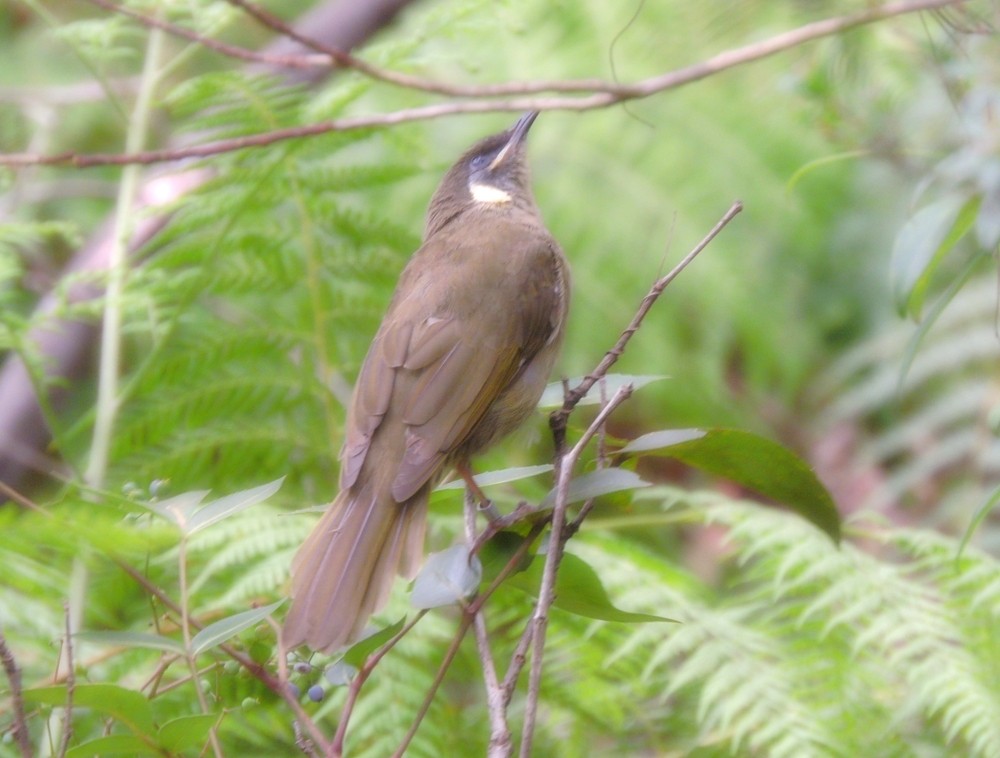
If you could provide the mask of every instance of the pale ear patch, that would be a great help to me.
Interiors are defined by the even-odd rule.
[[[470,183],[469,188],[471,196],[476,202],[490,204],[501,204],[510,202],[511,198],[510,194],[503,190],[495,186],[481,183]]]

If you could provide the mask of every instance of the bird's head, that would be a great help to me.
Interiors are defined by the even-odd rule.
[[[426,237],[441,228],[464,210],[485,209],[500,211],[518,211],[537,212],[530,186],[530,174],[526,159],[525,143],[527,134],[538,115],[537,110],[525,114],[508,130],[482,139],[470,148],[454,165],[446,175],[432,198],[428,212]]]

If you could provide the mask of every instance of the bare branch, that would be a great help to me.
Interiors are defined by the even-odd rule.
[[[365,662],[349,685],[348,694],[341,712],[337,730],[327,751],[327,756],[342,756],[347,727],[362,687],[380,661],[416,624],[426,614],[426,610],[421,610],[393,637],[367,658]]]
[[[476,645],[482,667],[490,727],[490,738],[488,754],[491,758],[503,758],[510,754],[512,737],[506,716],[506,707],[490,645],[487,627],[483,608],[479,607],[472,615]],[[464,500],[465,534],[470,553],[470,560],[479,542],[475,526],[480,505],[471,489],[466,487]]]
[[[528,758],[531,754],[532,744],[540,691],[545,638],[549,611],[555,598],[555,585],[566,542],[563,536],[563,529],[565,525],[570,481],[578,459],[593,436],[599,431],[613,411],[632,395],[633,387],[627,384],[620,388],[596,417],[571,451],[564,456],[560,463],[548,550],[538,597],[529,627],[533,627],[531,644],[532,654],[524,721],[520,751],[521,758]]]
[[[365,128],[381,127],[463,113],[503,112],[533,110],[566,110],[583,111],[608,107],[624,101],[643,98],[688,84],[729,69],[768,57],[811,41],[897,16],[963,4],[967,0],[914,0],[892,3],[847,15],[814,22],[761,41],[729,50],[698,63],[629,84],[621,84],[597,80],[579,80],[514,83],[468,87],[433,85],[414,77],[405,86],[456,96],[489,98],[470,102],[454,102],[404,109],[384,114],[344,118],[178,148],[147,151],[130,154],[83,154],[68,152],[51,155],[20,153],[0,155],[0,165],[16,166],[37,165],[67,165],[80,168],[104,165],[149,164],[204,157],[321,134]],[[592,93],[576,97],[515,97],[511,99],[495,99],[497,95],[525,95],[543,92],[577,92]],[[377,71],[382,80],[402,84],[401,76]],[[106,0],[90,0],[117,9],[121,7]]]
[[[665,289],[698,254],[703,251],[731,220],[743,210],[741,201],[735,201],[729,209],[708,233],[671,271],[656,282],[644,298],[628,327],[623,331],[615,344],[606,354],[598,366],[575,387],[567,392],[563,407],[551,415],[550,422],[554,433],[560,440],[564,434],[568,416],[580,401],[598,381],[602,379],[623,353],[628,343],[639,328],[644,318]]]
[[[0,632],[0,663],[3,667],[8,679],[13,713],[12,732],[21,754],[25,758],[32,758],[34,753],[31,743],[24,710],[24,705],[22,693],[21,672],[11,651],[1,631]]]
[[[276,67],[299,68],[328,67],[332,62],[328,56],[302,55],[277,55],[257,52],[236,46],[205,36],[186,27],[152,16],[148,16],[129,7],[107,0],[88,0],[86,1],[115,13],[129,17],[148,27],[162,30],[170,34],[199,44],[229,57]]]
[[[72,718],[75,687],[75,678],[72,633],[72,623],[69,602],[64,602],[64,624],[65,636],[64,649],[66,657],[66,701],[63,707],[62,732],[58,756],[65,756],[69,748],[70,741],[73,733]]]
[[[220,649],[273,692],[279,695],[294,712],[297,720],[306,727],[315,742],[325,750],[327,745],[327,740],[317,726],[281,679],[277,678],[266,668],[245,654],[237,650],[228,644],[220,644]],[[114,558],[115,563],[148,593],[176,615],[180,616],[182,612],[181,606],[162,590],[150,581],[145,575],[123,560]],[[190,618],[191,627],[200,629],[204,627],[194,618]]]

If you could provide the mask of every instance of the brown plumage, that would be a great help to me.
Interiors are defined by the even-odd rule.
[[[424,242],[404,269],[387,312],[363,363],[350,405],[341,460],[340,493],[300,549],[293,563],[292,604],[282,637],[289,648],[305,643],[316,650],[331,651],[356,639],[370,616],[386,603],[396,573],[413,576],[422,559],[428,493],[446,472],[517,428],[531,414],[546,383],[562,339],[569,298],[569,272],[563,253],[545,228],[531,193],[523,140],[538,113],[528,113],[509,130],[476,143],[448,172],[430,203]]]

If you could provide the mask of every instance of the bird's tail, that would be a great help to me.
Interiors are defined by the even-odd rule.
[[[288,650],[305,643],[315,650],[330,652],[358,638],[370,616],[386,604],[396,573],[412,576],[422,561],[428,492],[426,487],[405,503],[397,503],[376,484],[356,486],[341,492],[300,548],[292,564],[292,605],[284,625],[283,642]]]

